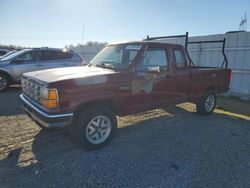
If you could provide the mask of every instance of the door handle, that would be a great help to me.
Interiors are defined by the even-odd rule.
[[[41,65],[43,64],[37,64],[34,66],[39,67],[43,66]]]
[[[169,75],[166,75],[166,78],[171,78],[173,76]]]

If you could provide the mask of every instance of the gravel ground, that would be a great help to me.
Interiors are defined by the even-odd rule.
[[[165,187],[250,187],[250,116],[245,116],[229,113],[218,109],[213,115],[206,117],[197,115],[193,104],[187,103],[166,109],[159,109],[131,116],[119,118],[119,128],[116,135],[111,144],[99,151],[88,152],[77,147],[65,133],[43,131],[22,112],[18,98],[21,89],[16,87],[5,93],[0,93],[0,187]]]

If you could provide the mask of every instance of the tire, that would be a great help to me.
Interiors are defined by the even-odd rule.
[[[108,108],[95,106],[96,107],[93,107],[88,110],[82,110],[78,112],[76,116],[70,132],[72,137],[77,143],[79,145],[82,147],[86,150],[95,150],[103,148],[104,146],[108,144],[114,135],[117,127],[117,121],[115,113],[113,112],[109,109]]]
[[[0,74],[0,92],[6,91],[9,87],[10,83],[10,79],[9,79],[8,75],[1,73]]]
[[[197,102],[196,107],[198,114],[207,116],[208,115],[212,114],[216,106],[216,104],[217,98],[215,93],[211,91],[207,92],[206,92],[201,99]]]

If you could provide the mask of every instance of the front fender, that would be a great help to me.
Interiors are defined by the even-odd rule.
[[[82,107],[82,106],[93,103],[100,103],[105,102],[112,101],[113,104],[116,96],[116,94],[108,91],[106,92],[99,92],[95,94],[86,94],[80,95],[75,98],[74,99],[70,104],[70,109],[73,111],[75,111]]]

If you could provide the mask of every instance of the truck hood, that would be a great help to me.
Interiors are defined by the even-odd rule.
[[[76,67],[70,67],[51,69],[50,69],[25,73],[24,72],[23,76],[33,78],[40,81],[48,83],[56,82],[66,80],[75,80],[77,84],[82,85],[91,84],[95,84],[105,82],[106,78],[108,77],[104,75],[113,74],[116,72],[112,70],[95,67],[83,66],[80,66]]]

